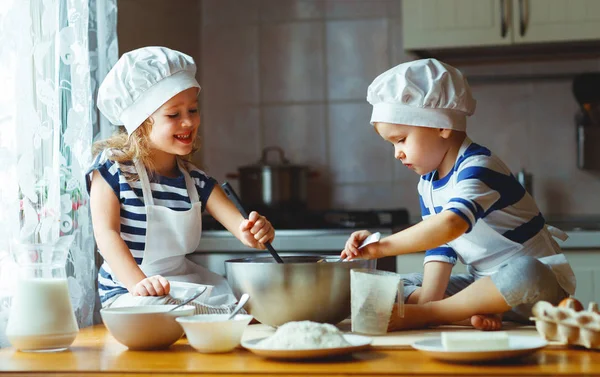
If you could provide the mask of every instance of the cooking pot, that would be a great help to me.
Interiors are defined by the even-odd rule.
[[[308,178],[319,175],[315,172],[311,172],[309,166],[292,164],[285,156],[284,152],[280,147],[272,146],[263,149],[261,159],[255,164],[239,167],[237,174],[227,174],[227,178],[239,179],[240,195],[242,203],[252,209],[267,207],[271,209],[302,209],[306,207]],[[269,162],[269,155],[272,151],[277,153],[279,159],[274,162]]]

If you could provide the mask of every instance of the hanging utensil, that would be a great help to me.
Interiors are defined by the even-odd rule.
[[[234,204],[238,210],[245,219],[248,219],[249,215],[243,207],[238,197],[233,189],[228,182],[224,182],[221,186],[228,197]],[[279,263],[284,263],[280,256],[278,254],[269,242],[266,242],[265,245],[268,250],[276,261]]]
[[[169,312],[174,311],[174,310],[183,306],[189,303],[197,298],[205,292],[207,288],[206,286],[202,286],[195,292],[193,296],[187,299],[181,303],[169,310]]]
[[[240,311],[247,302],[250,297],[249,294],[245,293],[241,296],[241,297],[237,305],[233,311],[228,318],[228,320],[230,320],[234,318],[236,314]]]

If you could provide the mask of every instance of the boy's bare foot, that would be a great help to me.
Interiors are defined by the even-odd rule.
[[[491,331],[500,330],[502,326],[502,321],[501,316],[497,315],[473,315],[470,320],[473,327],[479,330],[486,331]]]

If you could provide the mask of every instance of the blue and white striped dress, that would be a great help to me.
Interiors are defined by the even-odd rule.
[[[528,246],[541,244],[532,240],[544,229],[545,221],[533,198],[527,193],[504,163],[487,149],[466,138],[461,147],[455,164],[451,172],[442,179],[438,179],[435,171],[421,177],[418,187],[422,215],[423,219],[446,210],[454,212],[466,221],[469,225],[467,232],[457,239],[439,247],[426,251],[425,262],[440,261],[455,264],[458,258],[465,264],[476,269],[493,271],[509,258]],[[555,254],[551,250],[534,254]]]
[[[120,210],[121,236],[129,248],[138,266],[142,263],[145,245],[146,231],[146,213],[141,185],[139,181],[129,184],[121,172],[136,172],[134,164],[120,164],[109,159],[110,150],[105,150],[96,157],[86,176],[88,193],[91,186],[92,171],[97,170],[110,186],[121,203]],[[190,210],[191,202],[187,192],[184,175],[180,173],[179,177],[171,178],[157,175],[150,183],[155,205],[165,206],[173,210]],[[99,293],[101,302],[121,294],[127,293],[127,289],[112,273],[110,266],[105,261],[99,269],[98,278]],[[217,181],[209,176],[189,162],[183,162],[195,184],[203,210],[208,199]]]

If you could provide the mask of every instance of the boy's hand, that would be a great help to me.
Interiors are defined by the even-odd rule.
[[[353,232],[346,242],[344,250],[341,253],[341,258],[350,260],[359,257],[365,259],[375,259],[384,257],[379,248],[379,243],[373,243],[366,246],[359,250],[358,248],[366,238],[372,234],[368,231],[364,230]]]
[[[249,214],[249,218],[242,221],[240,225],[240,230],[242,233],[242,239],[244,244],[251,247],[263,250],[265,249],[264,243],[273,241],[275,235],[275,231],[270,222],[265,217],[260,215],[257,212],[253,211]]]
[[[170,291],[170,284],[167,279],[159,275],[148,277],[142,280],[136,284],[131,292],[132,296],[160,296],[167,295]]]

